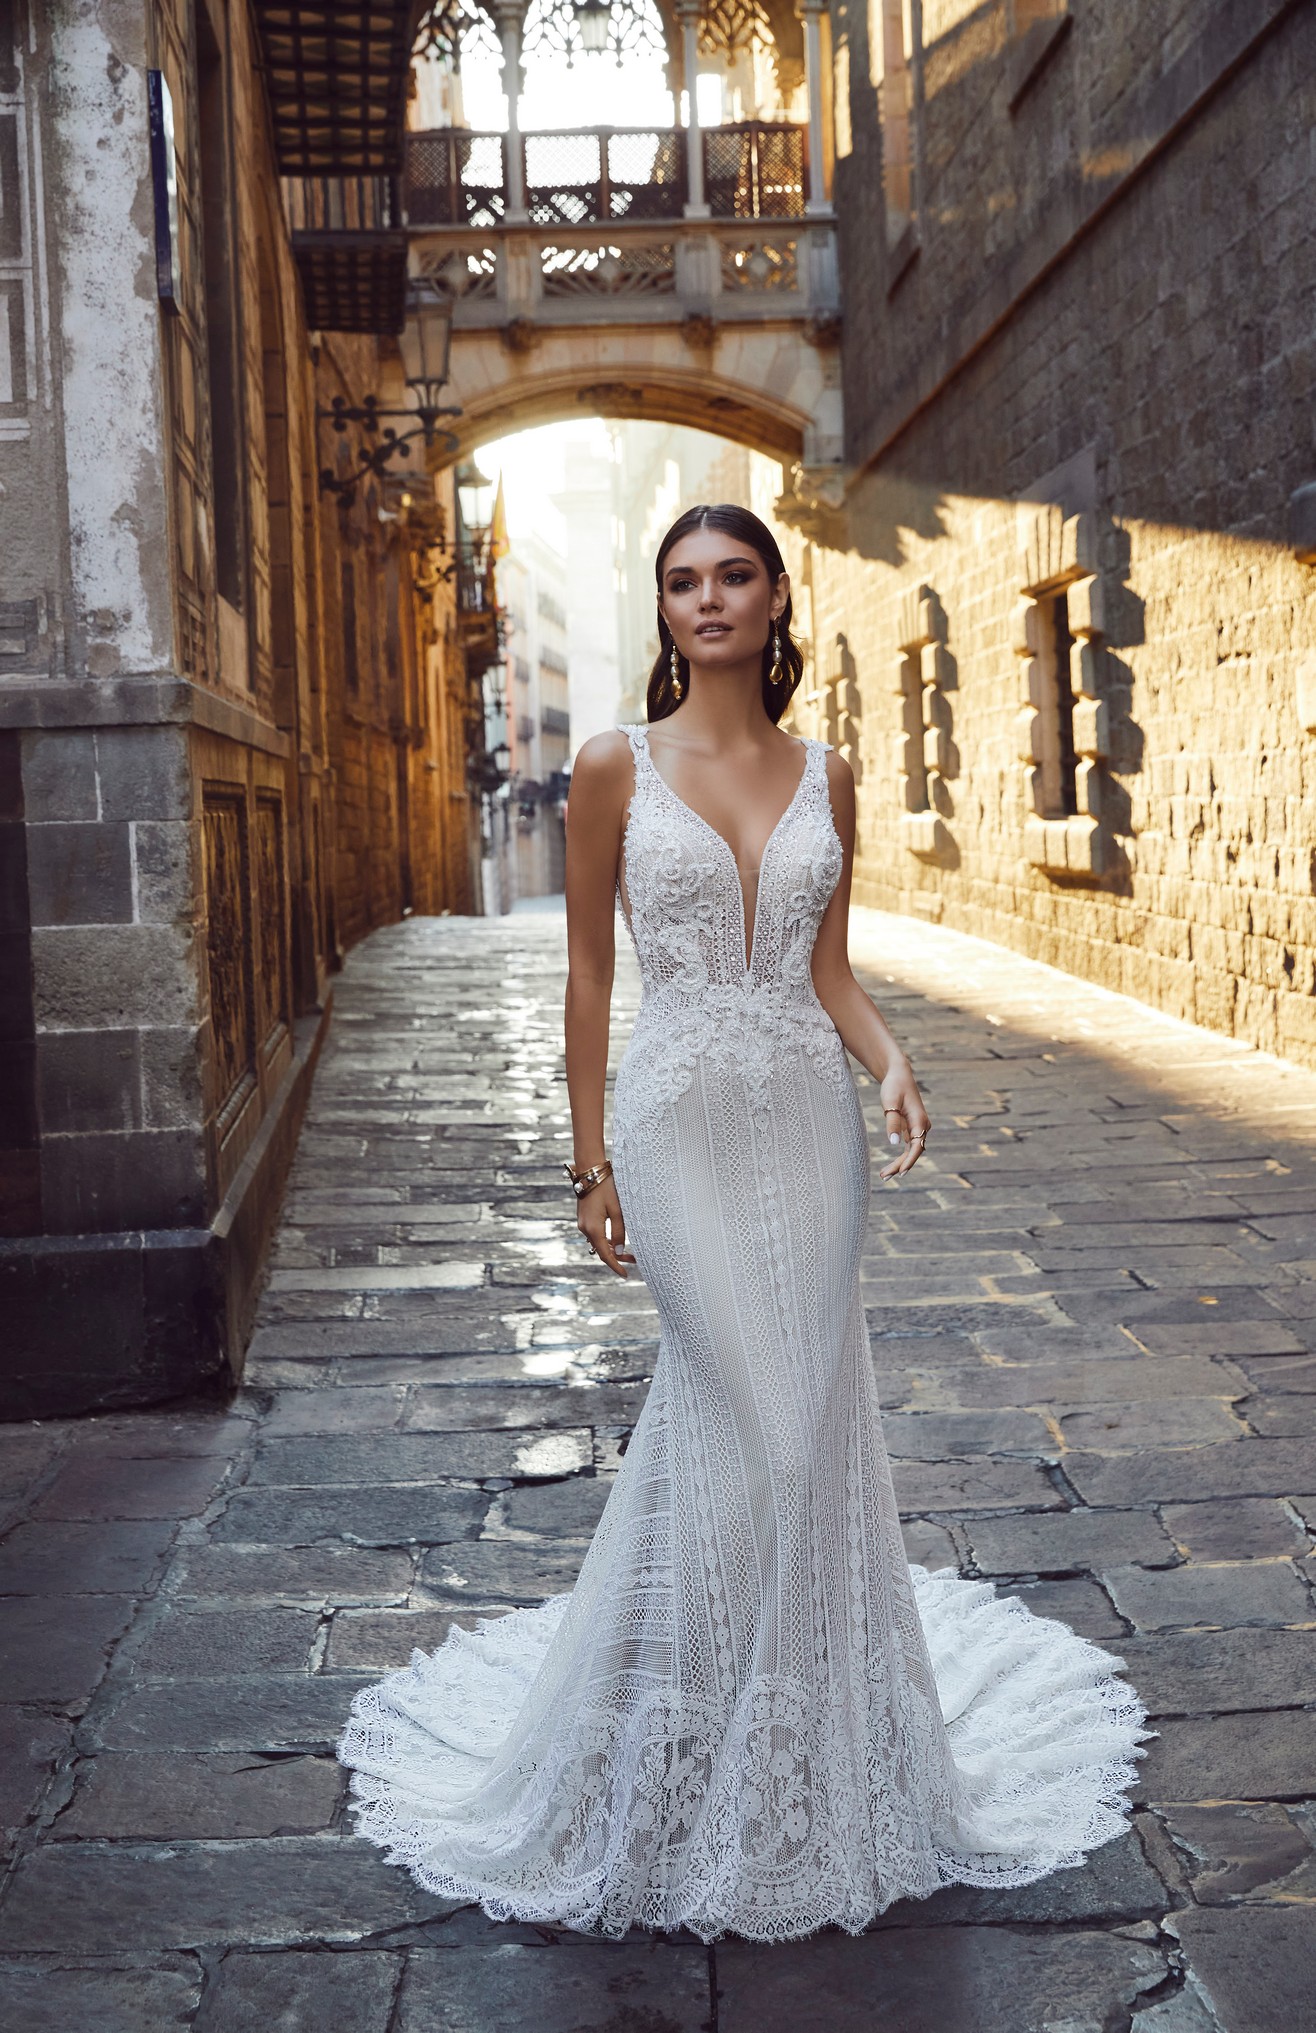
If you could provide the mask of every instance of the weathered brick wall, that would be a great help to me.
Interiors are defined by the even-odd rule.
[[[1258,8],[1249,29],[1279,23],[1089,231],[1071,208],[1069,246],[984,344],[971,348],[975,316],[1017,290],[1036,245],[1042,154],[1050,147],[1049,187],[1074,196],[1073,161],[1097,155],[1135,108],[1155,107],[1176,64],[1210,77],[1219,9],[1152,0],[1140,8],[1090,0],[1011,120],[1005,102],[1005,9],[924,5],[925,61],[923,249],[889,303],[877,263],[862,263],[881,209],[857,135],[845,190],[847,402],[856,455],[888,445],[851,488],[843,543],[810,547],[819,676],[851,684],[861,723],[860,901],[935,916],[1258,1044],[1316,1064],[1316,743],[1299,716],[1297,669],[1316,647],[1316,571],[1297,562],[1285,535],[1288,495],[1316,475],[1308,403],[1314,357],[1316,21],[1310,9]],[[1029,864],[1016,611],[1025,586],[1019,551],[1031,516],[1022,495],[1083,511],[1106,612],[1096,647],[1110,736],[1093,775],[1106,867],[1099,879]],[[943,761],[932,802],[942,825],[934,852],[901,817],[902,721],[898,661],[910,596],[928,586],[944,613]]]

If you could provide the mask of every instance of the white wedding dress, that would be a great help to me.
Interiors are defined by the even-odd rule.
[[[834,1924],[857,1933],[891,1902],[953,1884],[1017,1886],[1069,1864],[1121,1833],[1146,1715],[1110,1655],[988,1586],[907,1565],[885,1452],[857,1272],[869,1205],[869,1145],[846,1053],[811,984],[811,947],[841,867],[821,742],[804,743],[802,781],[764,851],[749,942],[739,872],[728,844],[663,782],[639,727],[628,729],[636,768],[619,893],[640,962],[643,1004],[616,1081],[612,1155],[629,1241],[660,1313],[661,1337],[652,1386],[574,1590],[535,1608],[492,1617],[357,1696],[339,1755],[353,1770],[358,1826],[431,1891],[479,1903],[490,1913],[618,1935],[632,1925],[779,1940]]]

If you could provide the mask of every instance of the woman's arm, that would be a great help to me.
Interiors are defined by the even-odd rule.
[[[855,833],[855,790],[852,770],[834,751],[826,759],[834,822],[843,848],[843,870],[819,929],[811,964],[815,990],[848,1051],[879,1081],[889,1140],[898,1144],[903,1130],[906,1150],[879,1173],[883,1181],[904,1175],[918,1162],[930,1121],[909,1064],[875,1004],[855,979],[849,963],[847,935]]]
[[[633,782],[629,743],[620,731],[593,737],[581,747],[573,767],[566,825],[566,890],[568,969],[565,1009],[565,1062],[573,1129],[574,1165],[581,1171],[604,1162],[604,1118],[610,1003],[615,961],[615,897],[625,805]],[[634,1257],[624,1253],[625,1229],[614,1181],[609,1177],[578,1201],[578,1226],[597,1255],[622,1278]]]

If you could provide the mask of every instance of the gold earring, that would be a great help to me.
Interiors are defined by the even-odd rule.
[[[679,702],[684,696],[684,686],[681,679],[680,670],[680,659],[677,647],[673,640],[670,653],[670,664],[671,686],[675,699]]]
[[[782,656],[780,635],[775,621],[772,630],[773,656],[770,670],[769,681],[774,685],[781,683],[783,678]]]

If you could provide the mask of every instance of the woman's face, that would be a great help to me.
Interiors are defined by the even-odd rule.
[[[757,551],[725,533],[709,528],[696,530],[675,544],[664,562],[660,606],[681,655],[698,666],[730,667],[761,656],[773,621],[782,613],[790,591],[786,573],[774,580]]]

